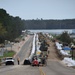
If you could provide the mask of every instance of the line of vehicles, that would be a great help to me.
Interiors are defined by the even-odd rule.
[[[42,34],[43,35],[40,34],[35,35],[37,34],[34,35],[33,44],[32,51],[28,59],[27,57],[24,61],[24,65],[28,65],[37,66],[43,65],[41,66],[46,65],[47,65],[48,51],[48,46],[49,46],[46,41],[46,39],[43,39],[46,37]],[[40,46],[41,47],[37,48],[37,41],[39,41],[40,39]],[[38,40],[36,40],[37,36],[38,35]],[[39,55],[37,53],[38,51]]]

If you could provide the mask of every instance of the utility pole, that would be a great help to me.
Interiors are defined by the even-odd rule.
[[[73,52],[75,48],[74,47],[70,48],[72,49],[72,60],[73,58]]]

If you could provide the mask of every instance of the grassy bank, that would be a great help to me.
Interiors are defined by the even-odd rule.
[[[14,51],[7,51],[9,52],[5,52],[3,56],[0,56],[0,58],[8,57],[12,57],[16,54],[15,53]]]

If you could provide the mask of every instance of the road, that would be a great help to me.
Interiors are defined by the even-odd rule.
[[[53,43],[50,43],[50,50],[49,48],[50,52],[49,57],[47,61],[47,66],[43,66],[42,68],[42,66],[38,67],[33,67],[29,65],[21,65],[23,64],[11,66],[7,66],[0,68],[0,75],[75,75],[75,69],[68,67],[65,66],[58,57],[55,51],[53,50],[55,50],[54,45]],[[16,59],[18,55],[20,58],[21,63],[28,55],[28,53],[30,49],[30,45],[32,41],[32,37],[33,39],[32,35],[29,39],[24,45],[21,50],[16,56]],[[17,64],[17,63],[18,62],[14,63]]]
[[[46,41],[48,41],[50,46],[49,47],[48,49],[50,52],[48,56],[47,66],[43,67],[41,67],[41,68],[44,73],[44,75],[75,75],[75,69],[74,69],[70,67],[65,67],[67,66],[63,64],[62,61],[59,56],[57,52],[55,47],[54,42],[53,42],[49,40]]]
[[[17,66],[10,68],[12,69],[5,70],[5,69],[0,71],[0,75],[40,75],[39,67],[34,67],[21,65],[15,65]]]
[[[44,75],[75,75],[75,69],[64,66],[61,62],[52,60],[48,60],[47,66],[43,67],[41,67],[42,71],[43,71]]]
[[[58,61],[48,60],[48,62],[47,66],[40,67],[36,67],[21,65],[17,65],[10,67],[6,69],[4,68],[5,69],[0,69],[0,75],[75,75],[75,69],[67,67],[62,64],[60,64],[62,63]]]
[[[21,58],[20,59],[20,64],[23,64],[23,60],[26,58],[27,58],[31,48],[31,44],[33,40],[33,36],[30,36],[29,38],[22,47],[20,51],[15,57],[15,64],[17,64],[17,57]]]

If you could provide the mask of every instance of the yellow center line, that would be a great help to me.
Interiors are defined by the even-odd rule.
[[[46,75],[42,69],[42,68],[39,67],[40,74],[42,75]]]

